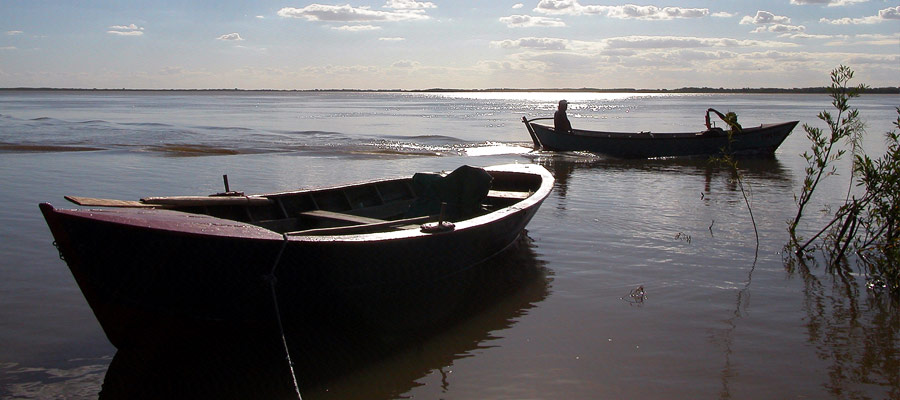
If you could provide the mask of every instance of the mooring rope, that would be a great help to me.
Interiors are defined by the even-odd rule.
[[[269,275],[265,276],[265,279],[269,281],[272,295],[274,308],[280,334],[294,387],[298,399],[302,400],[302,398],[290,354],[283,327],[275,286],[276,281],[275,272],[280,263],[280,260],[288,243],[288,234],[283,234],[284,241]]]

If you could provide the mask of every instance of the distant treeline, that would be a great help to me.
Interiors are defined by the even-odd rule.
[[[414,93],[421,92],[556,92],[583,93],[737,93],[755,93],[768,94],[789,93],[812,94],[828,94],[828,87],[788,88],[730,88],[688,87],[676,89],[645,89],[623,88],[604,89],[594,88],[537,88],[527,89],[505,88],[477,89],[459,89],[441,88],[419,89],[307,89],[303,90],[261,89],[131,89],[124,88],[114,89],[56,88],[16,87],[18,88],[0,88],[0,91],[131,91],[154,92],[410,92]],[[863,93],[876,94],[900,94],[900,87],[879,87],[875,88],[867,88]]]
[[[828,94],[828,87],[792,88],[721,88],[699,87],[686,87],[677,89],[645,89],[623,88],[608,89],[588,88],[581,88],[577,89],[569,88],[515,89],[503,88],[470,90],[462,89],[442,89],[438,88],[419,90],[404,90],[408,92],[571,92],[576,93],[580,92],[589,93],[708,93],[795,93]],[[863,92],[875,94],[900,94],[900,87],[881,87],[877,88],[868,88]]]

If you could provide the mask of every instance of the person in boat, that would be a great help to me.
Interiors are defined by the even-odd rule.
[[[570,123],[567,117],[566,113],[568,102],[565,100],[560,100],[558,105],[558,109],[554,115],[554,130],[559,133],[572,133],[572,128]]]

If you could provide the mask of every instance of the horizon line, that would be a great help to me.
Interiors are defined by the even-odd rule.
[[[160,89],[138,88],[75,88],[53,87],[0,87],[0,91],[143,91],[148,92],[159,91],[174,92],[179,91],[214,92],[348,92],[421,92],[425,93],[456,92],[546,92],[573,93],[818,93],[828,93],[830,87],[821,86],[819,87],[787,88],[768,87],[742,88],[683,87],[675,89],[601,88],[499,88],[477,89],[442,88],[414,89],[339,89],[333,88],[327,89],[254,89],[232,88],[208,88],[204,89],[194,88],[176,88]],[[882,87],[866,87],[863,93],[900,94],[900,86],[886,86]]]

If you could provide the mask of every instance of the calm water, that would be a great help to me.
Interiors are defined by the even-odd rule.
[[[36,204],[45,200],[64,207],[64,195],[135,199],[146,196],[221,192],[221,175],[228,174],[231,188],[252,193],[449,169],[465,164],[539,163],[555,174],[557,185],[527,229],[530,239],[495,263],[500,275],[485,277],[465,316],[432,335],[377,349],[366,343],[327,345],[311,326],[295,357],[303,398],[584,399],[607,398],[900,398],[900,313],[856,283],[849,286],[818,269],[788,273],[780,253],[805,165],[799,154],[810,147],[799,126],[771,159],[740,161],[760,236],[758,251],[748,210],[731,174],[699,160],[617,161],[588,154],[534,153],[520,117],[550,116],[559,98],[568,98],[573,126],[586,129],[664,131],[700,130],[706,108],[737,112],[744,126],[792,120],[819,126],[815,114],[831,106],[825,95],[721,95],[309,93],[231,92],[0,92],[0,274],[0,398],[128,398],[177,393],[186,397],[293,398],[283,359],[262,357],[251,341],[234,341],[226,348],[182,347],[165,354],[119,353],[108,343],[64,263],[59,258]],[[866,96],[854,102],[868,124],[867,152],[879,155],[900,96]],[[828,180],[814,208],[842,199],[849,177],[844,173]],[[646,295],[640,302],[628,295],[640,286]]]

